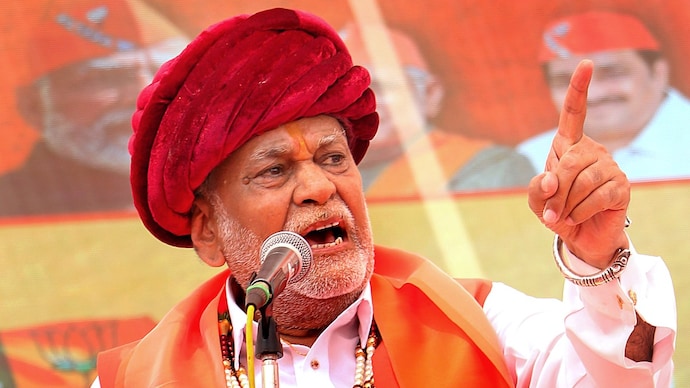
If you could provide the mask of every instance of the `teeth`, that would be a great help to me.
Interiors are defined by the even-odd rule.
[[[339,225],[339,222],[334,222],[334,223],[327,225],[325,225],[316,229],[316,231],[319,231],[334,227]]]
[[[315,244],[311,246],[312,249],[316,249],[325,248],[336,246],[342,243],[343,241],[342,237],[337,237],[334,242],[330,243],[322,244]]]

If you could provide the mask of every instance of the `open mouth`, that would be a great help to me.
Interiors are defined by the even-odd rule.
[[[341,227],[339,222],[335,222],[330,224],[321,226],[311,231],[304,236],[307,241],[310,245],[312,249],[319,249],[333,247],[339,245],[343,242],[347,235],[344,229]]]

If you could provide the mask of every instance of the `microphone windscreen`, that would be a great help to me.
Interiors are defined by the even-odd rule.
[[[312,256],[312,251],[308,243],[303,237],[296,233],[288,231],[279,231],[268,237],[262,244],[260,252],[261,263],[263,263],[270,252],[278,247],[289,247],[299,253],[301,264],[299,272],[289,279],[290,283],[298,281],[305,276],[311,266]]]

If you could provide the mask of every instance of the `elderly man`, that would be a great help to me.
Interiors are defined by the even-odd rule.
[[[285,230],[302,235],[314,252],[311,267],[302,280],[287,285],[261,313],[274,317],[283,357],[278,359],[280,386],[357,387],[426,386],[477,386],[481,387],[670,384],[675,333],[675,306],[669,274],[661,259],[636,253],[624,231],[629,195],[628,181],[604,149],[582,134],[586,90],[592,67],[587,61],[576,72],[546,170],[530,183],[529,206],[543,223],[560,236],[554,249],[567,278],[566,303],[531,298],[500,284],[477,280],[456,282],[427,261],[411,254],[374,245],[357,166],[379,123],[366,69],[353,65],[347,50],[335,31],[314,15],[281,8],[222,21],[202,33],[177,57],[163,66],[140,96],[133,120],[135,132],[131,142],[134,202],[146,227],[161,241],[175,246],[193,247],[202,260],[212,266],[229,266],[170,311],[143,340],[99,355],[96,386],[164,386],[245,387],[266,374],[254,367],[253,340],[258,335],[256,323],[245,311],[245,293],[260,266],[259,247],[273,233]]]
[[[632,15],[606,11],[589,11],[556,19],[548,25],[544,33],[539,59],[542,64],[555,107],[560,108],[566,95],[570,75],[580,61],[585,58],[593,59],[595,66],[593,78],[589,91],[588,114],[584,126],[585,133],[606,147],[631,181],[690,178],[690,163],[687,163],[686,151],[690,146],[690,101],[669,85],[670,66],[657,39],[641,21]],[[517,146],[518,151],[529,158],[538,172],[542,167],[556,129],[528,138]]]

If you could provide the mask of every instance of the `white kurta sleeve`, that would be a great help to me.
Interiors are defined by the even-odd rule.
[[[668,269],[660,258],[637,254],[632,246],[628,265],[619,279],[598,287],[578,287],[566,281],[563,300],[534,298],[500,283],[495,283],[484,304],[484,311],[498,334],[508,366],[519,387],[667,387],[671,385],[673,368],[672,355],[675,347],[676,325],[676,306],[672,282]],[[652,362],[635,362],[625,358],[625,345],[636,323],[636,312],[647,322],[656,327]],[[577,262],[575,272],[587,274],[599,271],[572,257],[570,263]]]

